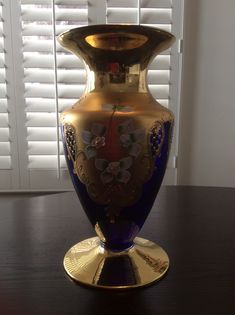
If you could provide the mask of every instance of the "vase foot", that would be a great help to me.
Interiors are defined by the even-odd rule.
[[[167,254],[160,246],[148,240],[136,237],[134,241],[134,246],[127,250],[120,252],[112,252],[104,248],[100,245],[100,241],[98,237],[93,237],[80,242],[72,247],[66,254],[64,258],[64,267],[69,276],[73,279],[81,283],[95,287],[111,289],[125,289],[143,286],[145,286],[160,279],[167,271],[169,267],[169,259]]]

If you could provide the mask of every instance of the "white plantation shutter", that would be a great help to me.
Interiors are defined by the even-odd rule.
[[[48,188],[66,188],[71,187],[70,179],[64,170],[66,166],[59,127],[59,113],[65,108],[75,103],[81,95],[85,84],[85,71],[82,63],[78,58],[64,50],[61,46],[54,41],[54,37],[67,30],[88,24],[88,5],[86,0],[57,0],[53,1],[49,0],[21,0],[21,12],[23,55],[24,75],[24,90],[26,115],[28,166],[31,188],[43,188],[45,180],[49,180]]]
[[[81,60],[63,49],[55,40],[55,36],[69,29],[89,24],[104,23],[125,23],[140,24],[163,28],[168,31],[172,31],[179,38],[181,34],[182,0],[56,0],[4,0],[2,6],[6,19],[1,14],[0,28],[0,164],[0,189],[49,190],[72,189],[65,162],[58,124],[59,114],[65,107],[70,106],[76,102],[82,94],[85,83],[85,71]],[[152,94],[165,106],[173,110],[176,116],[176,125],[178,125],[178,85],[180,69],[180,55],[176,47],[163,53],[152,62],[148,76],[148,81]],[[177,155],[177,136],[173,144],[173,155]],[[174,183],[175,172],[168,181]]]
[[[81,62],[78,58],[67,52],[60,46],[56,44],[56,65],[54,57],[53,22],[53,10],[52,1],[37,1],[21,0],[23,48],[25,100],[27,120],[27,130],[29,169],[54,169],[66,167],[61,140],[58,131],[58,115],[56,106],[55,75],[55,66],[57,70],[58,108],[59,112],[79,99],[84,88],[85,80],[85,71]],[[54,8],[55,10],[55,36],[66,30],[88,24],[87,1],[61,0],[56,0]]]

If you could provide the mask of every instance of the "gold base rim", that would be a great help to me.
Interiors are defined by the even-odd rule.
[[[63,263],[65,270],[70,277],[77,282],[97,288],[114,289],[127,289],[150,285],[150,284],[159,280],[164,276],[169,268],[169,258],[166,252],[158,245],[148,240],[137,237],[134,241],[134,246],[127,250],[120,252],[113,252],[105,249],[100,245],[100,241],[98,237],[94,237],[82,241],[73,246],[65,255]]]

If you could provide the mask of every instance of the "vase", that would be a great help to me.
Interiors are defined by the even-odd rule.
[[[84,60],[87,76],[87,85],[80,100],[61,114],[61,125],[65,156],[72,181],[83,208],[98,236],[80,242],[72,247],[66,254],[64,260],[64,268],[71,278],[81,283],[97,287],[115,289],[132,288],[146,285],[161,278],[166,272],[169,266],[169,259],[165,251],[157,244],[137,236],[151,209],[160,187],[165,171],[169,154],[173,124],[173,114],[157,102],[150,93],[146,81],[147,67],[151,60],[159,53],[171,46],[175,39],[172,34],[159,29],[136,25],[94,25],[70,30],[59,35],[58,40],[63,47]]]

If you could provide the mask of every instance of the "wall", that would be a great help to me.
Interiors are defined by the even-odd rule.
[[[219,186],[235,187],[235,0],[185,0],[184,38],[181,111],[178,176],[178,183],[186,185]]]

